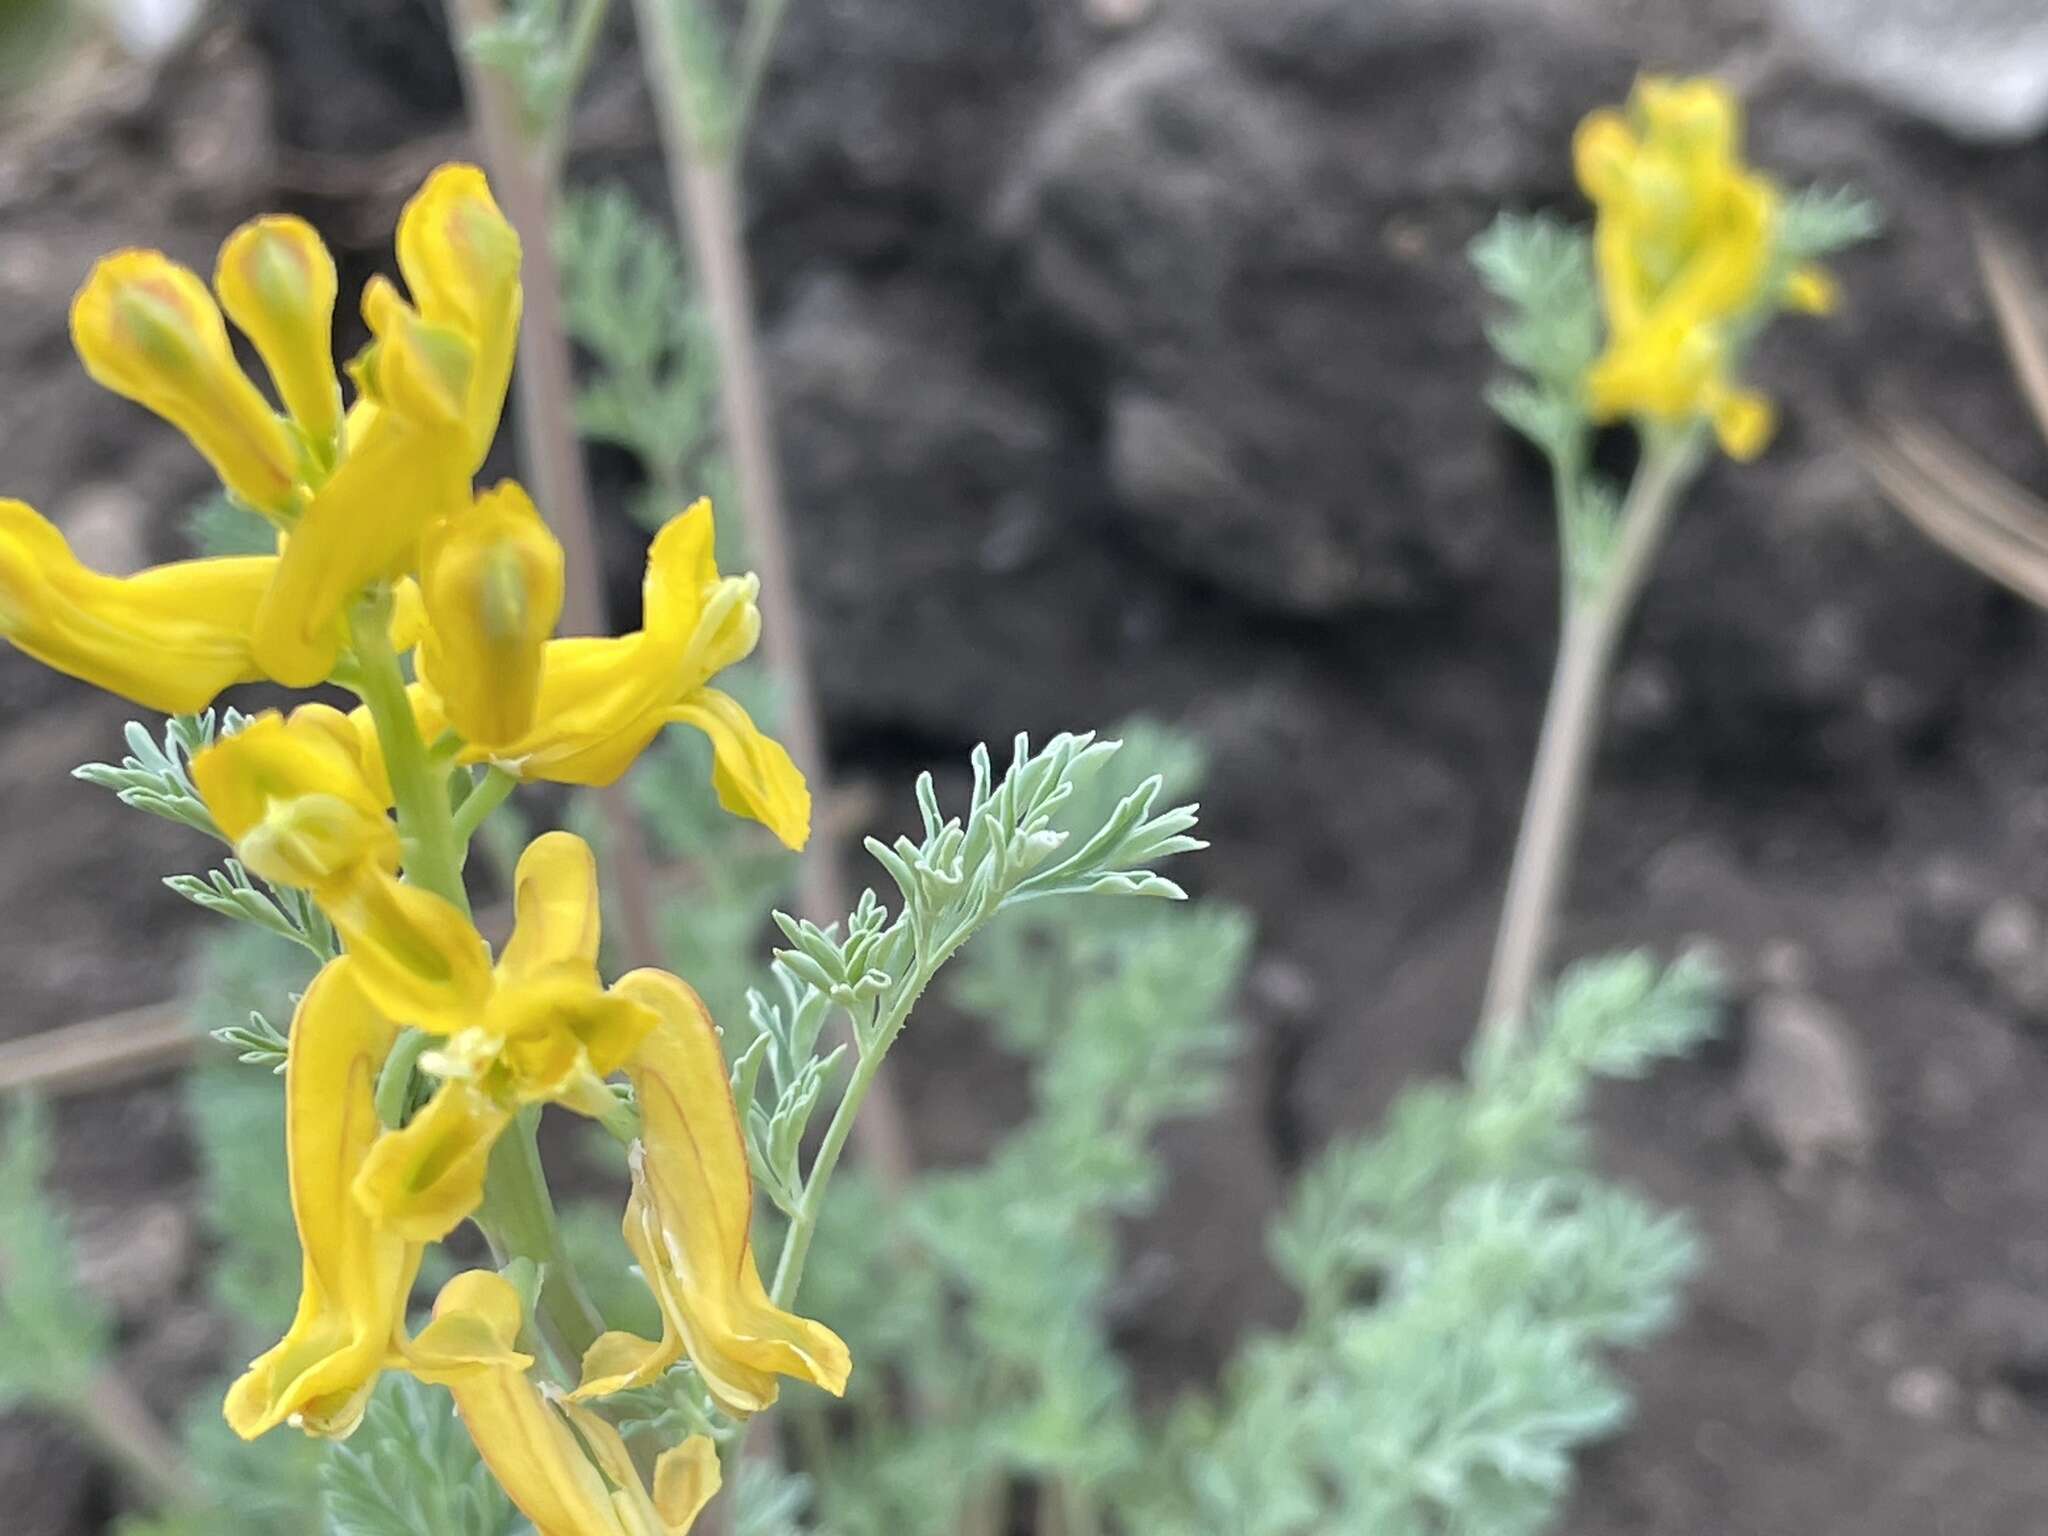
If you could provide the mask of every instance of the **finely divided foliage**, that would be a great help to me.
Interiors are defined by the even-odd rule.
[[[1299,1309],[1167,1413],[1141,1406],[1117,1337],[1165,1294],[1124,1238],[1166,1190],[1158,1133],[1223,1101],[1243,1036],[1233,1008],[1254,944],[1248,916],[1218,902],[1190,912],[1160,862],[1195,849],[1197,746],[1154,727],[973,751],[958,812],[920,775],[913,833],[865,844],[888,881],[827,924],[771,910],[812,827],[811,788],[764,721],[775,701],[739,670],[762,631],[758,578],[721,570],[709,503],[671,513],[722,464],[709,427],[720,379],[682,262],[623,193],[572,200],[557,233],[568,327],[591,355],[578,425],[639,458],[657,516],[638,633],[560,640],[565,552],[524,490],[473,484],[497,431],[522,310],[520,239],[476,167],[444,166],[406,207],[395,237],[406,288],[371,282],[349,413],[331,353],[336,269],[310,225],[274,215],[231,235],[212,286],[154,251],[108,257],[78,296],[73,335],[93,376],[179,427],[227,487],[193,517],[208,556],[118,578],[90,571],[32,507],[0,501],[0,574],[37,597],[0,608],[6,639],[57,669],[172,716],[162,737],[132,724],[123,760],[76,770],[132,807],[220,840],[231,856],[169,888],[235,927],[202,968],[196,1009],[227,1048],[188,1079],[208,1226],[224,1251],[209,1280],[239,1360],[279,1336],[184,1433],[184,1461],[123,1440],[109,1309],[79,1292],[69,1234],[48,1194],[49,1127],[31,1104],[0,1126],[0,1405],[45,1404],[97,1436],[165,1506],[123,1536],[286,1536],[319,1514],[329,1536],[682,1536],[724,1481],[737,1536],[995,1536],[1028,1511],[1041,1531],[1138,1536],[1532,1536],[1555,1523],[1578,1451],[1627,1415],[1610,1355],[1667,1327],[1699,1251],[1690,1227],[1599,1173],[1587,1116],[1593,1091],[1693,1049],[1714,1023],[1716,979],[1701,963],[1631,955],[1580,965],[1536,995],[1584,752],[1539,765],[1488,1004],[1459,1081],[1407,1087],[1380,1126],[1319,1150],[1265,1236]],[[1471,254],[1502,311],[1488,332],[1510,374],[1488,398],[1551,462],[1564,548],[1565,656],[1583,734],[1665,519],[1714,438],[1736,459],[1763,451],[1775,410],[1742,376],[1746,349],[1771,316],[1833,303],[1817,259],[1876,227],[1869,205],[1845,194],[1786,194],[1741,156],[1739,104],[1712,82],[1643,79],[1625,110],[1592,113],[1573,147],[1595,234],[1546,216],[1502,218]],[[981,1163],[882,1178],[837,1167],[881,1064],[948,963],[987,929],[944,996],[1016,1060],[1029,1094]],[[603,788],[628,776],[640,810],[688,886],[653,912],[668,963],[605,982],[597,828],[585,801],[541,836],[503,798],[529,780]],[[510,84],[538,162],[552,161],[605,12],[590,0],[516,0],[472,51]],[[711,8],[686,7],[671,43],[700,83],[730,51],[739,78],[682,103],[700,144],[731,148],[760,80],[780,0],[751,0],[731,49]],[[558,1219],[536,1139],[544,1106],[584,1116],[611,1185]],[[317,702],[249,718],[212,702],[226,686],[259,681],[354,692],[353,714]],[[1644,461],[1626,498],[1592,468],[1595,428],[1629,421]],[[511,931],[471,913],[470,854],[482,849],[511,893]],[[782,1455],[746,1455],[746,1420],[779,1400]],[[468,1222],[490,1263],[464,1272],[440,1244]],[[225,318],[264,362],[277,403],[243,372]]]

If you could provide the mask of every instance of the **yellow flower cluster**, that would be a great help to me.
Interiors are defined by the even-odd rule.
[[[1662,423],[1708,420],[1725,452],[1744,461],[1761,453],[1775,426],[1770,401],[1733,381],[1733,368],[1749,327],[1773,305],[1820,313],[1833,307],[1836,289],[1824,271],[1810,265],[1779,275],[1773,247],[1782,195],[1773,182],[1742,162],[1740,106],[1725,87],[1711,80],[1640,79],[1624,112],[1599,110],[1582,121],[1573,144],[1577,180],[1596,209],[1594,255],[1609,337],[1586,380],[1589,408],[1597,421],[1636,417]]]
[[[496,956],[455,899],[401,875],[414,851],[393,815],[398,739],[367,703],[350,714],[319,702],[261,715],[193,758],[192,782],[248,870],[312,897],[342,942],[297,1006],[286,1068],[290,1189],[304,1260],[302,1301],[286,1335],[231,1388],[225,1415],[244,1437],[288,1422],[316,1435],[347,1435],[384,1368],[446,1384],[483,1457],[542,1536],[652,1536],[683,1531],[717,1485],[717,1455],[701,1435],[667,1452],[644,1483],[616,1428],[591,1404],[690,1359],[720,1406],[744,1416],[772,1402],[781,1375],[842,1391],[850,1361],[838,1337],[770,1301],[751,1247],[752,1192],[744,1141],[715,1027],[694,992],[673,975],[643,969],[606,986],[599,975],[598,873],[589,847],[566,832],[536,838],[515,871],[515,930]],[[371,342],[348,367],[356,397],[345,412],[331,348],[336,267],[310,226],[286,216],[252,221],[223,245],[212,288],[156,251],[122,251],[99,263],[74,301],[72,335],[93,377],[181,428],[236,499],[276,525],[276,555],[184,561],[117,578],[84,568],[54,526],[22,502],[0,502],[0,635],[49,665],[153,709],[195,711],[236,682],[339,683],[370,699],[373,662],[399,698],[396,653],[412,652],[407,750],[440,772],[478,763],[521,779],[607,785],[670,723],[694,724],[711,738],[719,800],[799,847],[809,835],[810,795],[790,759],[712,679],[752,650],[760,629],[755,578],[719,574],[709,504],[680,513],[652,543],[641,630],[621,637],[554,638],[564,587],[562,549],[517,484],[473,491],[507,393],[521,305],[519,242],[476,168],[447,165],[430,176],[398,222],[397,259],[411,298],[380,277],[362,296]],[[549,1103],[612,1119],[614,1074],[629,1076],[640,1111],[625,1232],[664,1321],[659,1341],[606,1333],[554,1385],[535,1371],[520,1292],[505,1276],[477,1271],[453,1279],[416,1337],[405,1316],[425,1248],[480,1211],[493,1147],[522,1109]],[[406,1030],[424,1032],[431,1095],[400,1125],[380,1121],[378,1082]],[[239,368],[222,311],[263,360],[281,410]]]

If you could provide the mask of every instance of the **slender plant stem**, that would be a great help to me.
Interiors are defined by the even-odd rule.
[[[519,783],[516,776],[492,766],[454,813],[453,820],[456,837],[465,849],[483,823],[509,796]]]
[[[204,1501],[176,1442],[126,1378],[109,1369],[99,1374],[65,1402],[72,1420],[113,1461],[133,1487],[159,1509],[191,1508]]]
[[[788,6],[788,0],[749,0],[736,51],[734,81],[727,127],[729,142],[722,153],[729,162],[736,163],[746,138]]]
[[[398,659],[388,640],[388,610],[384,603],[362,603],[351,617],[358,686],[376,728],[394,796],[408,880],[453,902],[465,915],[471,910],[461,874],[462,852],[443,777],[435,770],[412,713]],[[528,1112],[503,1132],[492,1152],[477,1222],[499,1259],[527,1257],[543,1270],[539,1309],[550,1344],[569,1361],[577,1361],[603,1328],[563,1244],[535,1139],[536,1115]]]
[[[1481,1015],[1481,1030],[1498,1040],[1512,1040],[1523,1024],[1542,965],[1570,865],[1604,703],[1618,645],[1668,529],[1676,503],[1701,462],[1701,435],[1692,430],[1651,438],[1621,511],[1617,536],[1596,589],[1578,598],[1567,597],[1560,645],[1507,888]]]
[[[446,0],[470,108],[502,207],[521,239],[524,286],[519,358],[515,374],[522,447],[534,495],[564,547],[568,574],[562,628],[571,635],[606,632],[601,553],[576,430],[573,362],[563,309],[561,277],[553,240],[557,150],[529,140],[508,82],[476,58],[468,40],[501,16],[497,0]],[[616,900],[613,913],[621,928],[631,966],[654,966],[662,958],[653,920],[652,875],[644,842],[624,789],[616,786],[595,792],[607,832],[606,862]]]
[[[610,0],[580,0],[571,19],[564,47],[561,97],[541,139],[540,152],[551,182],[557,180],[560,163],[566,150],[569,128],[574,116],[574,99],[588,71],[610,7]]]
[[[782,701],[781,734],[793,760],[822,801],[829,791],[820,712],[810,668],[755,324],[750,272],[744,245],[735,165],[736,141],[708,141],[690,105],[701,93],[689,75],[691,55],[681,31],[677,0],[634,0],[677,218],[703,291],[720,365],[720,406],[753,561],[762,585],[762,653]],[[887,1083],[868,1082],[869,1107],[857,1131],[862,1156],[888,1191],[901,1194],[915,1166],[903,1116]],[[840,848],[834,837],[814,836],[801,862],[797,905],[801,914],[821,926],[841,921],[849,908]]]
[[[352,614],[352,638],[359,690],[375,727],[394,796],[406,875],[414,883],[446,899],[467,915],[471,911],[461,873],[461,845],[457,839],[444,779],[436,773],[411,708],[402,671],[388,637],[388,603],[364,601]]]
[[[546,1339],[571,1377],[605,1325],[583,1290],[550,1197],[538,1147],[538,1110],[524,1110],[501,1134],[491,1151],[483,1203],[477,1220],[500,1266],[514,1258],[527,1258],[543,1276],[536,1316]]]

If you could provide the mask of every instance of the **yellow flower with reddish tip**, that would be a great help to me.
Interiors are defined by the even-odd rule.
[[[317,452],[331,461],[341,421],[341,398],[333,357],[332,324],[338,286],[334,260],[315,231],[302,218],[274,214],[248,222],[231,234],[219,253],[213,282],[225,312],[254,344],[288,413]]]
[[[176,562],[120,578],[97,573],[79,562],[60,531],[26,503],[0,498],[0,637],[52,668],[147,707],[173,713],[203,710],[225,686],[261,678],[249,640],[253,615],[276,570],[276,557],[254,556]]]
[[[720,1485],[716,1448],[707,1436],[693,1435],[657,1458],[652,1489],[647,1488],[618,1429],[607,1420],[536,1385],[529,1374],[533,1358],[517,1348],[524,1319],[519,1295],[509,1281],[489,1271],[471,1271],[455,1276],[441,1291],[432,1320],[406,1348],[406,1365],[421,1379],[447,1386],[481,1458],[538,1536],[683,1536]]]
[[[659,531],[650,551],[643,593],[644,628],[627,636],[553,639],[544,647],[533,725],[515,739],[493,745],[465,744],[462,761],[493,763],[521,778],[600,786],[615,782],[667,724],[691,724],[709,736],[714,749],[714,787],[725,809],[765,824],[789,847],[801,847],[810,835],[810,793],[786,750],[759,730],[741,705],[709,683],[718,672],[750,655],[760,633],[757,577],[719,575],[714,556],[715,531],[711,504],[702,499]],[[452,720],[451,709],[428,676],[414,696],[415,710],[430,739]]]
[[[95,381],[163,416],[188,437],[232,492],[252,507],[274,518],[287,519],[295,508],[302,476],[299,447],[289,426],[248,379],[235,359],[219,308],[197,275],[155,251],[123,250],[100,260],[73,301],[70,326],[76,350]]]
[[[1580,186],[1597,208],[1593,250],[1609,338],[1585,380],[1590,413],[1600,422],[1632,416],[1669,425],[1705,419],[1731,457],[1752,458],[1767,444],[1775,420],[1769,401],[1733,380],[1737,353],[1755,316],[1775,304],[1819,312],[1832,304],[1833,286],[1819,268],[1802,266],[1784,279],[1773,279],[1774,242],[1781,197],[1775,185],[1741,161],[1741,115],[1734,95],[1714,81],[1644,77],[1637,85],[1625,113],[1603,110],[1589,115],[1574,137],[1574,162]]]
[[[422,1247],[372,1220],[351,1197],[351,1186],[380,1129],[374,1105],[375,1081],[399,1031],[356,984],[354,962],[345,956],[325,966],[298,1005],[291,1030],[286,1065],[287,1153],[292,1205],[303,1254],[302,1294],[297,1313],[282,1341],[252,1363],[229,1391],[223,1412],[235,1432],[250,1439],[286,1421],[314,1435],[345,1437],[360,1421],[380,1368],[402,1341],[405,1306],[420,1265]]]
[[[715,1026],[694,991],[667,973],[643,969],[620,979],[615,990],[654,1011],[660,1022],[628,1067],[642,1121],[642,1138],[631,1155],[633,1181],[624,1234],[659,1305],[663,1336],[653,1342],[625,1332],[606,1333],[585,1354],[578,1399],[646,1386],[687,1354],[719,1405],[738,1416],[757,1412],[776,1400],[779,1375],[807,1381],[835,1395],[842,1392],[851,1367],[847,1347],[830,1329],[775,1306],[762,1285],[751,1244],[752,1186],[742,1132]]]
[[[543,649],[561,613],[564,591],[564,552],[524,491],[509,479],[476,499],[472,508],[432,527],[423,543],[420,584],[426,618],[418,660],[419,673],[435,691],[450,723],[467,743],[495,748],[516,740],[532,726],[539,696]]]
[[[552,1102],[597,1118],[613,1112],[617,1102],[603,1081],[627,1062],[657,1022],[649,1008],[615,990],[606,991],[598,976],[599,890],[596,863],[587,844],[570,833],[552,832],[535,839],[522,856],[514,877],[515,926],[492,975],[474,979],[449,1009],[411,1020],[448,1038],[421,1058],[421,1067],[441,1082],[432,1097],[407,1125],[382,1136],[355,1184],[355,1197],[379,1222],[422,1240],[437,1240],[473,1211],[480,1200],[490,1147],[521,1105]]]

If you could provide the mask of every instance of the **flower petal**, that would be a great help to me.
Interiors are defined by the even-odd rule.
[[[426,322],[465,335],[475,352],[475,365],[467,387],[464,420],[469,449],[467,472],[472,474],[483,461],[495,434],[509,382],[522,305],[520,238],[494,202],[485,174],[472,165],[448,164],[433,171],[402,212],[397,231],[398,266]]]
[[[465,915],[447,899],[374,868],[317,890],[316,899],[357,961],[359,985],[392,1017],[441,1035],[471,1024],[488,1002],[492,984],[488,947]]]
[[[750,1415],[776,1400],[778,1374],[805,1380],[835,1394],[843,1391],[851,1360],[843,1342],[827,1328],[775,1306],[762,1286],[751,1244],[752,1190],[744,1141],[715,1027],[695,993],[673,975],[644,969],[623,977],[613,990],[652,1009],[661,1018],[630,1070],[642,1119],[642,1141],[633,1159],[635,1190],[628,1209],[626,1236],[661,1309],[665,1335],[657,1343],[614,1332],[601,1337],[586,1356],[576,1398],[588,1398],[642,1383],[686,1352],[716,1400],[731,1414]]]
[[[600,895],[597,862],[588,843],[573,834],[555,830],[532,840],[520,857],[514,876],[514,928],[499,960],[499,973],[509,979],[529,977],[553,965],[571,961],[595,968],[600,946]]]
[[[287,719],[272,710],[196,754],[191,765],[192,780],[221,831],[252,871],[279,884],[317,891],[364,868],[396,869],[399,855],[398,831],[385,813],[385,803],[366,778],[362,760],[324,714],[307,713]]]
[[[286,407],[310,442],[331,454],[341,422],[341,396],[334,365],[332,327],[338,284],[333,259],[317,233],[303,219],[275,214],[243,224],[223,243],[213,281],[226,313],[252,341]]]
[[[481,1202],[491,1149],[511,1114],[463,1082],[445,1082],[403,1128],[386,1131],[373,1145],[351,1188],[355,1199],[378,1225],[417,1243],[438,1242],[475,1211]]]
[[[243,1438],[252,1438],[289,1419],[315,1435],[346,1436],[360,1420],[381,1364],[402,1332],[404,1308],[421,1260],[421,1247],[375,1225],[351,1196],[351,1188],[380,1131],[373,1099],[377,1075],[399,1029],[376,1009],[355,982],[352,962],[344,956],[325,967],[302,998],[292,1025],[286,1070],[287,1146],[292,1205],[304,1258],[302,1293],[297,1315],[281,1343],[252,1363],[228,1394],[224,1408],[228,1422]]]
[[[538,703],[544,647],[560,615],[564,592],[563,551],[524,491],[509,479],[477,499],[471,508],[429,528],[422,545],[421,582],[429,624],[419,654],[420,673],[438,695],[451,723],[467,742],[493,748],[514,741],[531,728]]]
[[[722,691],[703,686],[668,714],[669,720],[695,726],[710,738],[714,751],[713,782],[719,804],[730,813],[761,822],[792,850],[804,847],[810,835],[812,804],[809,788],[785,748],[761,732],[741,705]]]
[[[286,516],[295,504],[300,476],[300,452],[287,423],[270,406],[236,363],[219,308],[198,275],[154,251],[124,250],[101,259],[75,297],[70,316],[74,346],[95,382],[148,408],[180,429],[214,468],[225,486],[254,508],[274,517]]]
[[[59,529],[23,502],[0,499],[0,636],[45,664],[148,708],[174,713],[204,710],[224,687],[264,676],[252,655],[250,637],[255,613],[276,570],[276,557],[256,556],[175,562],[126,577],[102,576],[79,563]]]
[[[256,613],[254,650],[267,675],[292,687],[310,687],[331,675],[343,642],[346,605],[374,581],[405,575],[417,566],[421,536],[433,523],[467,507],[469,496],[462,441],[446,427],[410,419],[396,410],[381,410],[333,475],[313,497],[285,543],[275,579]]]

